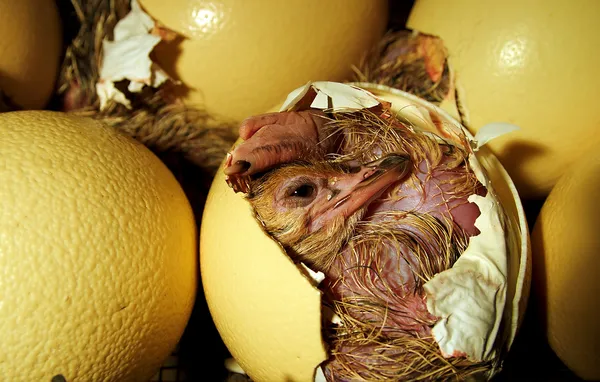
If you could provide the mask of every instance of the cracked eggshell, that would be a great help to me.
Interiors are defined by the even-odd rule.
[[[531,281],[531,248],[528,225],[523,207],[516,187],[508,173],[497,158],[488,147],[489,143],[478,148],[475,157],[493,190],[505,213],[506,227],[506,243],[508,255],[506,298],[506,304],[504,310],[502,339],[505,349],[509,350],[513,342],[519,327],[523,320],[528,301]],[[452,116],[442,109],[415,96],[399,90],[376,84],[358,83],[356,85],[369,91],[379,98],[392,103],[392,109],[402,115],[409,121],[418,126],[424,125],[419,121],[423,115],[416,110],[416,106],[425,108],[437,114],[443,123],[453,125],[461,129],[460,125]],[[465,131],[467,137],[474,139],[469,132]]]
[[[213,318],[224,342],[241,367],[254,381],[314,381],[316,368],[327,356],[321,333],[320,293],[312,284],[310,278],[291,262],[281,247],[264,233],[260,225],[254,218],[249,204],[241,194],[236,194],[228,187],[221,171],[215,178],[207,200],[201,226],[200,253],[201,272],[205,295]],[[508,267],[507,305],[505,309],[503,338],[506,349],[510,348],[524,313],[529,290],[530,254],[528,229],[523,209],[512,181],[493,154],[484,146],[477,151],[477,158],[495,188],[497,196],[505,208],[509,225],[507,243],[510,255]],[[438,112],[443,120],[457,123],[444,111],[408,93],[373,84],[354,84],[370,91],[378,97],[392,103],[392,109],[418,124],[419,115],[406,106],[415,104]],[[278,106],[269,111],[278,111]]]
[[[289,90],[315,80],[346,81],[352,74],[351,64],[358,64],[362,55],[379,41],[387,26],[388,0],[295,0],[289,1],[271,0],[249,1],[225,0],[178,0],[167,2],[160,0],[139,0],[149,14],[165,26],[178,32],[185,38],[161,44],[154,51],[157,62],[169,74],[189,88],[180,92],[187,103],[204,107],[212,114],[229,119],[240,120],[250,115],[262,113],[285,97]]]
[[[586,149],[598,145],[600,138],[596,131],[600,123],[600,110],[595,104],[597,90],[600,85],[597,69],[600,65],[600,55],[596,53],[600,42],[600,25],[597,21],[600,10],[600,2],[595,0],[527,2],[512,0],[497,2],[485,2],[474,0],[445,1],[441,0],[416,0],[407,23],[408,28],[441,37],[449,53],[449,64],[455,75],[458,94],[469,127],[473,133],[490,122],[507,122],[521,126],[521,131],[494,140],[489,145],[508,171],[522,196],[529,198],[546,196],[564,170],[571,167]],[[443,106],[449,110],[456,110],[456,106],[449,102]]]
[[[0,91],[18,106],[24,109],[43,109],[48,102],[54,90],[55,83],[58,73],[59,63],[62,46],[62,33],[60,16],[54,0],[0,0],[0,56]]]

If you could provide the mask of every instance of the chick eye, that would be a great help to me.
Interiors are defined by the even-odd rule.
[[[291,189],[289,195],[290,197],[299,198],[309,198],[313,196],[315,191],[315,186],[312,184],[303,184],[299,186]]]
[[[293,182],[286,187],[281,201],[283,206],[287,208],[295,208],[308,206],[316,198],[318,191],[317,185],[313,182],[303,178],[302,180]]]

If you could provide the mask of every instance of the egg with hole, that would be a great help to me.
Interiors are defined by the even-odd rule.
[[[454,87],[445,106],[450,110],[460,110],[468,127],[475,132],[489,122],[508,122],[521,126],[520,131],[491,142],[490,147],[510,174],[522,196],[529,198],[546,197],[561,174],[581,157],[581,153],[598,144],[599,140],[596,130],[600,123],[600,110],[593,104],[600,79],[594,74],[600,63],[600,55],[594,53],[600,44],[600,27],[596,19],[600,11],[600,3],[594,0],[571,3],[556,0],[540,3],[511,0],[502,2],[417,0],[407,22],[407,27],[420,32],[440,37],[447,49],[449,65],[454,77]]]
[[[533,271],[535,296],[540,308],[540,319],[546,332],[549,344],[564,363],[580,377],[589,380],[600,380],[600,355],[597,350],[600,346],[600,328],[597,323],[600,311],[598,301],[600,289],[597,279],[600,272],[600,263],[597,257],[600,252],[600,239],[597,234],[600,223],[600,208],[596,200],[596,196],[600,190],[600,156],[595,149],[584,154],[581,160],[573,166],[559,180],[545,202],[536,221],[532,235]]]
[[[240,165],[236,158],[243,150],[241,143],[224,162],[228,175],[221,171],[215,178],[208,197],[202,219],[200,244],[202,282],[210,311],[222,339],[241,368],[255,381],[299,381],[332,380],[341,370],[335,366],[344,350],[333,345],[341,336],[332,336],[331,325],[336,326],[335,332],[351,326],[351,319],[328,302],[335,287],[324,289],[333,279],[330,273],[315,269],[317,262],[291,260],[302,251],[279,236],[276,242],[268,220],[259,211],[251,192],[245,195],[234,192],[247,186],[244,181],[234,182],[231,174]],[[444,271],[428,277],[424,287],[426,294],[410,301],[424,320],[431,320],[425,340],[415,341],[430,347],[431,364],[452,365],[431,370],[431,375],[440,376],[448,370],[458,370],[465,375],[487,378],[499,371],[501,354],[510,348],[525,309],[529,287],[529,253],[528,230],[515,186],[495,157],[484,147],[477,147],[476,158],[470,154],[468,163],[489,192],[469,198],[480,212],[474,223],[480,233],[473,233],[459,259]],[[407,93],[371,84],[351,85],[327,82],[316,82],[291,92],[281,107],[290,111],[308,101],[322,108],[338,105],[340,111],[357,103],[367,107],[356,110],[386,110],[391,103],[390,115],[429,139],[444,136],[456,146],[462,137],[475,144],[474,140],[463,135],[457,122],[440,109]],[[365,179],[358,194],[367,195],[366,187],[390,180],[385,170],[398,171],[407,157],[394,155],[385,160],[376,160],[363,169],[348,169],[331,181],[341,187],[354,175]],[[240,131],[247,143],[261,135],[273,138],[277,134],[271,114],[261,118],[267,125],[264,134],[246,123]],[[342,210],[351,209],[352,204],[341,189],[326,198]],[[299,187],[294,193],[283,192],[296,200],[312,193],[310,188]],[[370,362],[377,351],[368,350],[360,356]],[[483,345],[477,338],[482,332],[487,343],[497,343],[499,347]],[[409,379],[416,376],[406,369],[400,372]],[[461,289],[455,280],[461,280],[471,287]],[[294,128],[311,123],[303,118]],[[287,151],[272,149],[273,153],[286,155]],[[323,250],[316,244],[308,253]],[[302,113],[287,115],[290,121]],[[301,134],[304,140],[311,140],[310,134]],[[306,225],[318,224],[320,217]],[[276,209],[275,215],[288,212]],[[276,179],[273,171],[267,179]],[[479,313],[486,319],[474,319]],[[294,167],[281,166],[288,172]],[[334,263],[345,256],[333,258]],[[471,309],[481,309],[476,315]],[[404,353],[400,345],[397,354]]]
[[[3,36],[0,42],[0,96],[6,97],[3,101],[14,108],[33,109],[43,109],[49,101],[53,93],[58,71],[62,45],[62,33],[60,16],[55,1],[49,0],[36,1],[32,0],[15,1],[9,0],[0,0],[0,35]]]
[[[153,53],[159,65],[175,79],[182,82],[179,93],[188,104],[207,109],[209,113],[228,119],[240,120],[249,115],[263,112],[283,98],[289,90],[314,80],[347,80],[352,74],[352,65],[358,63],[362,56],[383,34],[387,26],[388,14],[388,0],[285,1],[267,0],[247,2],[227,0],[180,0],[169,2],[154,0],[141,0],[140,3],[149,14],[163,25],[181,34],[182,38],[157,46]]]

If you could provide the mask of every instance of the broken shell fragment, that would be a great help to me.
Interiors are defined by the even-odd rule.
[[[170,78],[150,57],[150,54],[159,42],[171,39],[173,33],[158,26],[152,18],[142,10],[137,0],[131,0],[131,11],[122,19],[115,26],[112,40],[105,38],[102,43],[103,52],[98,81],[96,85],[96,89],[100,102],[100,110],[104,109],[110,100],[114,101],[130,108],[132,103],[125,93],[114,84],[120,81],[128,81],[127,90],[131,93],[140,93],[145,85],[157,88]]]

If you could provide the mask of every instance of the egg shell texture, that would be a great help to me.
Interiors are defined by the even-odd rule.
[[[201,228],[201,272],[205,295],[213,318],[223,340],[242,368],[256,381],[314,381],[315,367],[327,358],[321,336],[321,294],[282,251],[281,247],[265,233],[255,219],[248,202],[228,188],[223,172],[219,172],[215,178],[206,202]],[[224,239],[223,235],[232,235],[229,239]]]
[[[544,325],[550,345],[567,366],[581,377],[588,380],[600,380],[600,300],[600,285],[597,280],[600,273],[600,238],[598,234],[600,223],[600,205],[597,201],[597,196],[600,191],[600,156],[595,149],[584,154],[583,159],[577,163],[559,180],[542,207],[532,234],[532,246],[534,258],[534,275],[536,296],[540,303],[540,319]]]
[[[522,196],[529,198],[546,196],[561,174],[581,157],[581,153],[599,143],[600,109],[594,105],[595,95],[600,84],[596,71],[600,64],[600,24],[596,21],[600,11],[600,2],[593,0],[570,2],[556,0],[541,2],[525,2],[514,0],[498,2],[485,2],[473,0],[460,0],[451,2],[435,0],[416,0],[407,23],[409,28],[441,37],[449,52],[449,62],[455,74],[459,99],[469,128],[474,132],[490,122],[507,122],[521,126],[521,131],[494,140],[489,145],[509,172]],[[448,104],[446,108],[451,111],[455,105]]]
[[[165,165],[144,146],[90,119],[68,116],[62,113],[29,111],[0,114],[0,283],[0,379],[8,381],[48,381],[60,374],[68,381],[146,381],[155,373],[177,344],[189,317],[194,302],[197,278],[197,242],[194,218],[185,194]]]
[[[352,64],[358,64],[363,54],[380,39],[387,25],[388,2],[384,0],[307,0],[280,1],[276,0],[244,1],[226,0],[179,0],[168,2],[160,0],[141,0],[141,4],[150,15],[166,26],[186,36],[172,43],[159,45],[154,51],[158,63],[168,73],[183,82],[190,89],[181,93],[189,104],[206,107],[210,113],[229,119],[239,120],[263,112],[281,100],[289,91],[310,81],[323,80],[345,80],[352,74]]]

